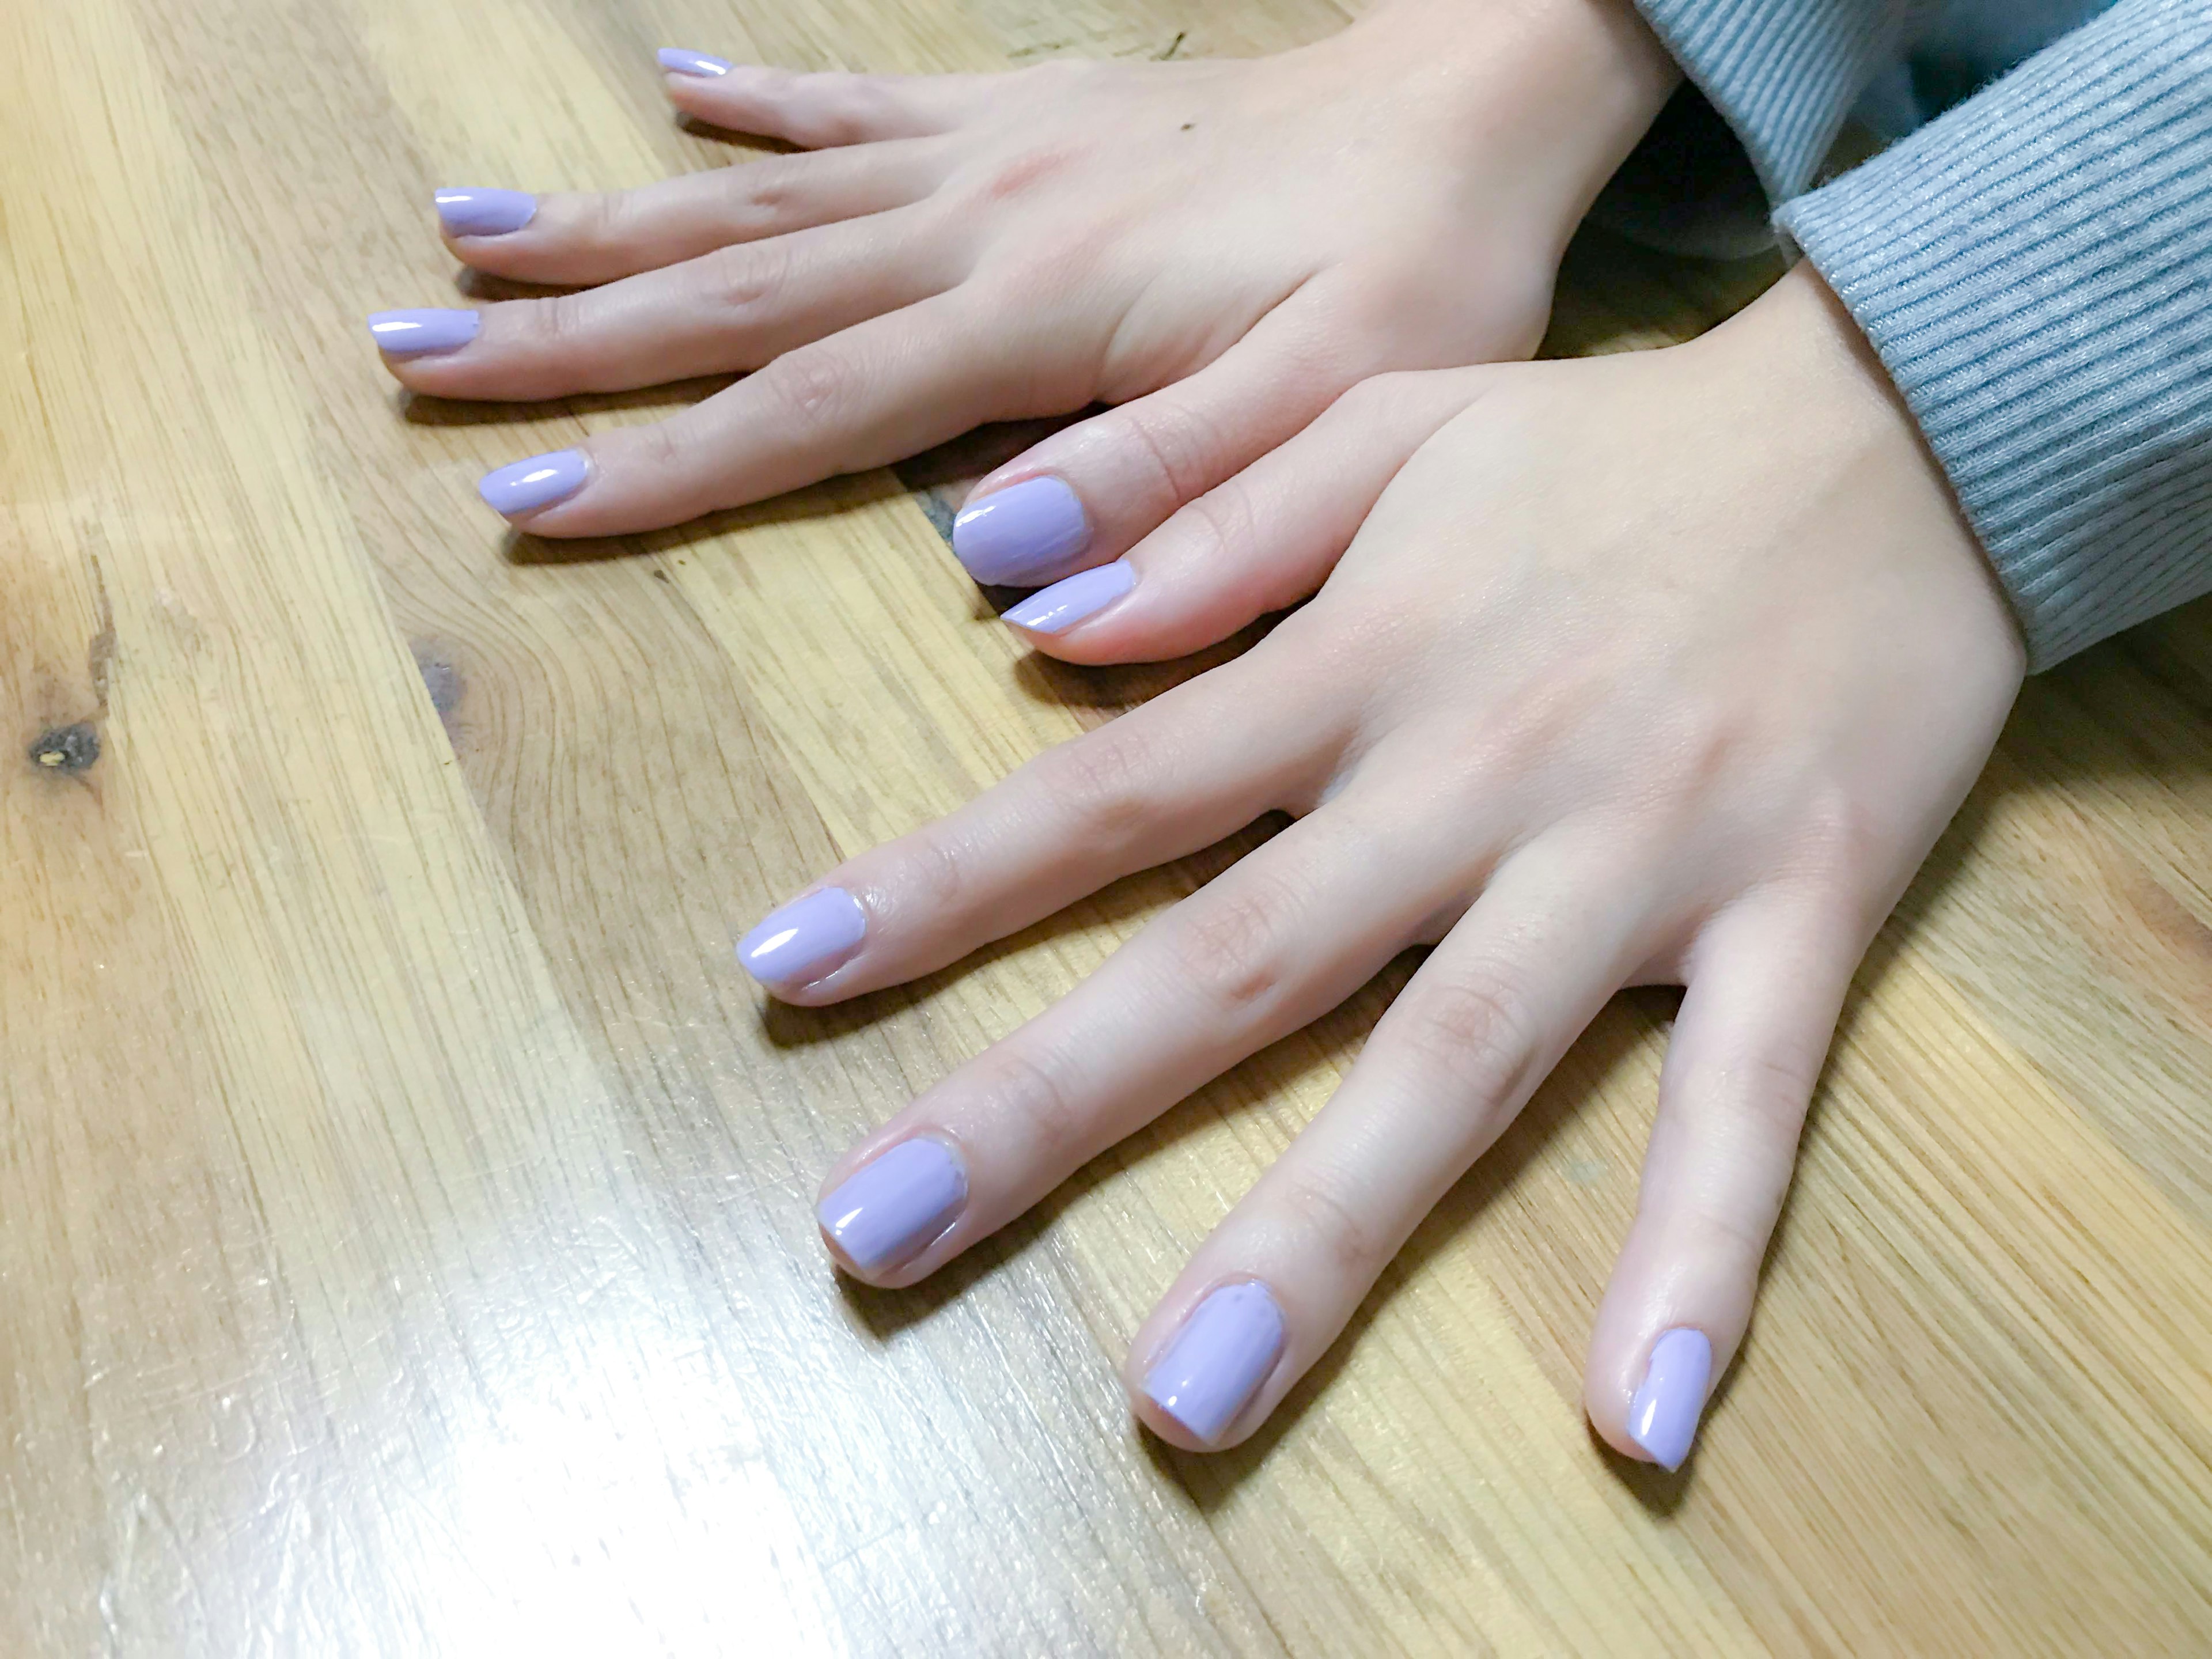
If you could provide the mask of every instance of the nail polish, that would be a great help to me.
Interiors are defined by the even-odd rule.
[[[756,978],[766,983],[783,983],[820,977],[849,957],[865,937],[867,916],[855,900],[842,888],[823,888],[776,910],[750,931],[736,947],[739,962]]]
[[[1689,1455],[1699,1423],[1711,1372],[1712,1352],[1709,1337],[1695,1328],[1676,1328],[1663,1334],[1654,1345],[1644,1382],[1632,1396],[1626,1423],[1632,1437],[1668,1470],[1678,1469]]]
[[[1200,1441],[1214,1442],[1249,1403],[1279,1360],[1285,1344],[1285,1320],[1268,1288],[1255,1280],[1217,1288],[1200,1303],[1144,1381],[1145,1394]]]
[[[1075,574],[1035,593],[1002,613],[1002,620],[1034,633],[1057,635],[1132,592],[1135,580],[1133,570],[1126,560],[1121,560]]]
[[[732,68],[732,63],[715,57],[687,49],[663,47],[657,52],[657,61],[665,72],[694,76],[719,77],[727,75]]]
[[[414,356],[449,352],[466,345],[477,337],[482,319],[475,309],[411,308],[375,312],[368,318],[368,329],[380,349],[392,356]]]
[[[851,1176],[821,1202],[817,1213],[821,1226],[848,1259],[865,1273],[909,1261],[945,1231],[966,1200],[968,1185],[965,1167],[950,1146],[930,1136],[919,1136],[892,1146]]]
[[[1056,477],[1032,477],[978,499],[956,516],[952,540],[955,555],[977,582],[992,585],[1033,586],[1048,580],[1089,543],[1092,533],[1079,498]]]
[[[496,235],[517,231],[530,222],[537,210],[537,197],[527,192],[494,187],[447,187],[434,191],[435,208],[446,229],[457,236]]]
[[[587,481],[588,461],[582,451],[571,449],[546,453],[511,463],[483,476],[478,482],[478,492],[486,503],[509,520],[553,505],[574,494]]]

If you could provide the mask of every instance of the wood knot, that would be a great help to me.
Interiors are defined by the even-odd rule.
[[[82,721],[44,732],[31,745],[27,755],[33,763],[42,769],[80,775],[93,766],[100,756],[100,742],[96,726],[91,721]]]

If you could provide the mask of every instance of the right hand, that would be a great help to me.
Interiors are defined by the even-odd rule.
[[[1119,406],[1051,437],[985,481],[955,540],[979,580],[1034,586],[1120,555],[1172,513],[1300,431],[1348,386],[1378,372],[1526,357],[1542,337],[1558,258],[1588,204],[1653,118],[1678,76],[1628,0],[1392,0],[1330,40],[1265,58],[1167,63],[1054,62],[1009,75],[907,77],[793,74],[747,66],[666,76],[672,100],[701,120],[801,145],[805,150],[612,195],[497,196],[492,225],[528,215],[517,228],[470,234],[466,204],[441,204],[454,253],[483,272],[585,291],[453,313],[404,313],[378,334],[392,372],[410,389],[441,397],[514,400],[625,390],[708,373],[759,371],[663,423],[611,430],[486,482],[486,498],[538,536],[605,535],[660,526],[903,458],[986,422]]]
[[[945,1077],[837,1162],[819,1202],[826,1243],[846,1270],[882,1286],[912,1285],[1030,1207],[1083,1165],[1212,1078],[1325,1013],[1411,945],[1432,945],[1328,1104],[1202,1245],[1132,1342],[1124,1376],[1143,1420],[1176,1445],[1205,1449],[1247,1437],[1332,1343],[1430,1206],[1497,1139],[1601,1005],[1621,985],[1686,984],[1670,1041],[1636,1218],[1589,1339],[1585,1405],[1598,1432],[1626,1455],[1680,1463],[1714,1378],[1738,1352],[1838,1008],[1866,945],[1983,766],[2021,679],[2026,650],[1996,577],[1901,400],[1847,313],[1806,264],[1732,322],[1687,346],[1590,359],[1382,377],[1118,562],[1034,596],[1005,617],[1062,658],[1091,662],[1158,655],[1171,634],[1200,640],[1312,593],[1252,649],[1031,763],[949,817],[849,860],[748,936],[740,957],[782,1001],[818,1006],[932,972],[1137,870],[1187,855],[1274,809],[1297,821],[1146,927],[1068,996]]]

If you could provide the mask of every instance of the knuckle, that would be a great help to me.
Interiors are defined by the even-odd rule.
[[[795,185],[794,171],[785,158],[770,158],[747,163],[732,170],[739,209],[750,219],[771,222],[797,204],[799,193]]]
[[[1155,817],[1158,803],[1155,766],[1149,750],[1135,738],[1113,725],[1052,752],[1040,763],[1048,788],[1079,824],[1081,835],[1109,846],[1122,845],[1146,829]]]
[[[1047,1065],[1011,1042],[977,1059],[977,1084],[991,1103],[994,1115],[1021,1125],[1034,1139],[1036,1163],[1056,1168],[1086,1152],[1091,1137],[1089,1118],[1078,1097]]]
[[[967,866],[959,849],[935,828],[911,837],[892,876],[893,884],[909,901],[920,903],[930,915],[942,916],[957,913],[970,890]]]
[[[1117,416],[1132,447],[1155,475],[1161,495],[1177,502],[1191,499],[1207,488],[1218,475],[1220,443],[1215,427],[1179,401],[1156,397],[1125,409]]]
[[[1778,866],[1771,872],[1770,882],[1813,914],[1869,926],[1877,925],[1894,896],[1888,892],[1897,878],[1898,850],[1895,830],[1877,812],[1840,786],[1822,786],[1797,806]]]
[[[860,388],[856,368],[842,356],[826,350],[802,350],[777,358],[755,377],[773,404],[797,426],[808,429],[835,426],[854,406]]]
[[[1418,990],[1403,1002],[1397,1039],[1421,1064],[1440,1074],[1464,1103],[1487,1109],[1517,1094],[1533,1068],[1540,1027],[1522,994],[1501,973],[1472,970]]]
[[[603,249],[626,249],[635,238],[628,197],[618,191],[595,192],[584,198],[579,217],[580,239],[592,246]]]
[[[721,249],[707,257],[705,273],[706,297],[718,310],[742,315],[771,307],[787,288],[790,272],[790,255],[781,238],[761,242],[742,244]]]
[[[1342,1278],[1357,1283],[1374,1276],[1386,1264],[1386,1243],[1353,1201],[1336,1190],[1330,1182],[1316,1175],[1287,1176],[1275,1198],[1287,1226],[1304,1237]]]
[[[1212,1005],[1226,1012],[1246,1011],[1267,1000],[1284,982],[1291,969],[1288,942],[1297,907],[1297,898],[1279,883],[1247,874],[1191,899],[1173,927],[1173,954],[1179,976]]]
[[[1255,550],[1257,543],[1256,521],[1249,489],[1240,480],[1233,479],[1189,502],[1187,528],[1196,540],[1195,552],[1208,563],[1248,555]]]
[[[579,348],[588,332],[584,294],[563,294],[519,302],[529,308],[525,313],[528,332],[547,350],[559,355]]]
[[[1765,1053],[1747,1056],[1735,1067],[1735,1090],[1743,1109],[1764,1126],[1787,1131],[1793,1141],[1803,1121],[1820,1075],[1821,1061],[1795,1054]]]

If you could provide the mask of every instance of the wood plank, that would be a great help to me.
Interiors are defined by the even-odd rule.
[[[985,69],[1069,51],[1128,57],[1256,52],[1324,34],[1342,15],[1318,0],[1268,0],[1189,15],[1158,0],[809,0],[784,4],[89,0],[0,14],[0,650],[20,758],[0,755],[0,830],[11,905],[1,948],[1,1473],[15,1540],[0,1571],[0,1640],[9,1652],[1606,1653],[2188,1651],[2212,1615],[2212,1182],[2204,736],[2212,612],[2196,607],[2034,684],[1995,764],[1863,974],[1750,1343],[1692,1469],[1671,1478],[1598,1448],[1577,1403],[1588,1322],[1630,1212],[1671,1000],[1617,999],[1495,1154],[1425,1224],[1340,1346],[1255,1442],[1212,1459],[1166,1452],[1129,1424],[1112,1363],[1183,1256],[1326,1097],[1408,965],[1190,1100],[926,1288],[889,1295],[836,1282],[812,1237],[814,1182],[848,1139],[1074,982],[1127,935],[1267,832],[1134,880],[923,983],[818,1014],[768,1006],[728,959],[736,932],[835,858],[945,811],[1021,760],[1193,670],[1080,672],[1026,659],[950,558],[921,498],[879,473],[655,537],[559,550],[504,538],[472,498],[481,469],[703,391],[474,410],[396,398],[362,338],[362,313],[449,291],[425,198],[440,182],[617,186],[744,155],[671,123],[647,64],[665,40],[802,66]],[[1694,332],[1772,276],[1661,260],[1593,235],[1573,251],[1547,350],[1628,349]]]

